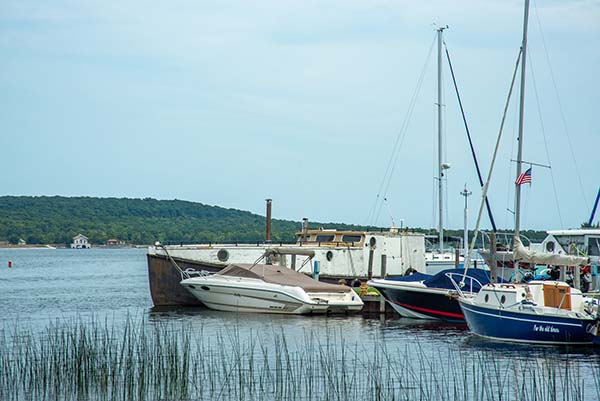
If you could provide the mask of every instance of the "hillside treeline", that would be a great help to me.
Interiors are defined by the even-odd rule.
[[[80,233],[86,235],[92,244],[103,244],[109,239],[119,239],[131,244],[151,244],[158,240],[164,243],[184,243],[231,242],[250,243],[263,241],[265,234],[265,217],[244,211],[179,200],[78,197],[47,197],[5,196],[0,198],[0,240],[16,244],[21,239],[30,244],[69,244],[74,236]],[[277,242],[295,242],[295,232],[300,231],[300,222],[274,219],[272,223],[272,241]],[[311,228],[370,229],[375,228],[344,224],[311,222]],[[544,238],[544,232],[526,231],[526,235],[532,240]],[[463,235],[461,230],[446,230],[447,235]],[[416,229],[422,233],[426,230]]]
[[[81,233],[87,236],[92,244],[103,244],[109,239],[120,239],[132,244],[149,244],[159,241],[166,243],[231,242],[254,242],[263,241],[265,237],[265,217],[244,211],[178,200],[78,197],[46,197],[5,196],[0,198],[0,239],[15,244],[21,239],[30,244],[70,244],[74,236]],[[274,219],[272,223],[272,240],[276,242],[294,242],[295,233],[300,230],[300,222]],[[358,229],[363,227],[341,224],[331,224],[314,223],[321,227],[337,227],[343,229]]]

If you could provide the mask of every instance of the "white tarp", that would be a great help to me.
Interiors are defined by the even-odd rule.
[[[527,249],[518,238],[514,238],[513,255],[513,260],[523,262],[537,264],[561,266],[570,266],[585,265],[589,264],[589,258],[570,255],[562,255],[549,253],[539,252]]]

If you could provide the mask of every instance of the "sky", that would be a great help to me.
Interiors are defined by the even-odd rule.
[[[411,1],[309,1],[209,1],[3,0],[0,5],[0,169],[1,195],[49,195],[180,199],[265,214],[265,198],[273,198],[273,218],[385,226],[432,227],[437,226],[437,77],[435,37],[437,27],[449,25],[444,34],[483,175],[487,176],[521,39],[524,3],[515,0]],[[596,121],[600,108],[600,0],[537,0],[531,2],[525,110],[524,160],[552,167],[533,167],[533,183],[523,185],[522,227],[541,230],[577,227],[589,217],[599,185],[600,124]],[[452,166],[445,175],[444,216],[446,228],[463,228],[464,197],[459,194],[466,186],[469,191],[469,226],[473,227],[482,196],[446,62],[443,66],[443,159]],[[513,229],[513,220],[518,96],[512,97],[488,196],[499,228]]]

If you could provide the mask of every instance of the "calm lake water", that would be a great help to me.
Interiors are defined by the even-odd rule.
[[[157,310],[152,305],[148,287],[145,249],[93,249],[89,250],[51,249],[1,249],[0,254],[0,326],[9,342],[15,339],[9,334],[17,327],[41,334],[55,322],[96,320],[107,321],[119,330],[128,319],[150,327],[166,324],[186,324],[196,335],[211,338],[226,338],[233,333],[241,344],[258,337],[267,349],[274,349],[283,338],[290,351],[303,353],[308,332],[319,342],[327,342],[331,348],[360,350],[361,358],[369,359],[369,349],[385,347],[377,358],[397,352],[408,362],[403,367],[413,369],[412,361],[422,368],[427,361],[426,370],[439,375],[457,375],[448,365],[454,354],[470,357],[483,363],[492,363],[490,369],[500,370],[527,381],[538,380],[550,370],[575,363],[576,373],[566,378],[578,380],[578,389],[572,399],[598,400],[600,393],[600,356],[595,349],[585,348],[537,347],[488,342],[472,336],[464,325],[432,323],[400,318],[393,319],[365,318],[361,316],[337,317],[316,317],[240,314],[212,311],[202,308],[177,308]],[[567,392],[558,397],[544,393],[527,399],[559,399],[570,391],[568,384],[558,382],[557,386]],[[474,380],[473,386],[482,386],[477,375],[468,374],[465,380]],[[510,371],[518,363],[528,365],[521,372]],[[303,399],[300,395],[288,398],[273,395],[271,399]],[[364,391],[370,391],[369,381],[365,381]],[[196,394],[188,399],[205,399]],[[380,366],[392,363],[381,359]],[[21,395],[14,399],[28,399],[27,395]],[[241,394],[231,398],[246,399]],[[507,389],[506,394],[515,394],[513,390]],[[167,399],[162,396],[152,396],[156,399]],[[10,259],[13,268],[6,267]],[[543,379],[540,385],[550,385]]]

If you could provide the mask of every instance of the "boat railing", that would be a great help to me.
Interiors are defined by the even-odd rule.
[[[469,276],[465,277],[463,273],[444,273],[451,281],[453,285],[459,294],[460,296],[464,296],[464,289],[468,287],[468,292],[473,293],[474,284],[477,284],[479,289],[484,286],[480,281],[473,277]]]
[[[503,247],[505,250],[509,250],[513,249],[514,232],[496,232],[496,244],[497,250],[502,250]],[[491,233],[484,231],[480,231],[480,240],[482,249],[486,249],[490,247],[491,243]],[[523,245],[530,247],[532,242],[528,237],[522,234],[519,234],[519,237]]]

